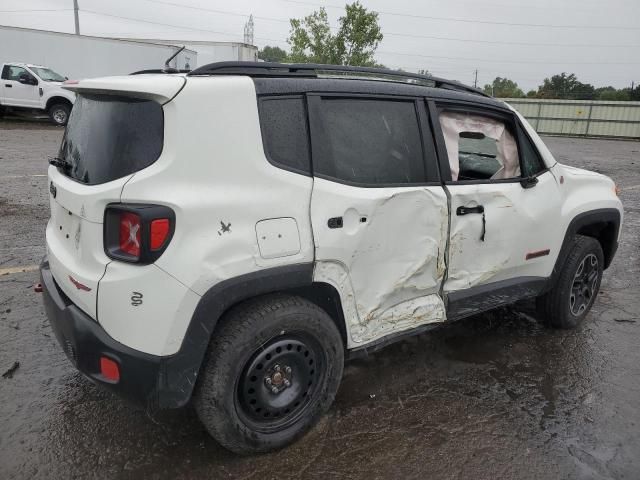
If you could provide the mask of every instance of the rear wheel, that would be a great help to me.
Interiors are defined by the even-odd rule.
[[[71,109],[69,105],[62,103],[58,103],[60,104],[55,104],[50,107],[48,113],[51,120],[54,124],[61,126],[65,126],[68,122],[69,116]]]
[[[311,428],[332,403],[338,388],[342,374],[344,353],[340,333],[327,313],[312,303],[298,297],[275,295],[253,300],[234,308],[227,313],[214,333],[207,360],[194,395],[194,404],[199,417],[211,435],[224,447],[241,454],[264,452],[281,448],[293,442]]]
[[[555,287],[537,300],[538,311],[545,323],[555,328],[574,328],[586,317],[592,306],[599,290],[603,271],[604,257],[600,243],[594,238],[582,236],[576,236],[571,249],[559,276]]]

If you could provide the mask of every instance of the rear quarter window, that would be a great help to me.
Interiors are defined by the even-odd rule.
[[[263,142],[265,153],[269,162],[278,167],[311,176],[310,157],[309,136],[306,107],[302,96],[271,97],[267,96],[260,99],[259,104],[259,111]]]
[[[162,106],[155,101],[105,95],[81,95],[77,98],[72,110],[59,153],[59,158],[68,164],[60,170],[73,179],[86,184],[99,184],[118,179],[141,170],[153,164],[159,157],[163,149],[164,121]]]

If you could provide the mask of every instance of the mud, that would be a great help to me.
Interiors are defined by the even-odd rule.
[[[53,337],[38,296],[31,287],[37,280],[37,271],[0,275],[0,373],[19,363],[11,378],[0,378],[0,478],[402,478],[476,478],[480,479],[543,478],[640,478],[640,255],[638,244],[640,221],[640,142],[545,138],[559,161],[611,175],[621,186],[626,215],[621,245],[612,267],[605,273],[601,294],[586,322],[576,331],[551,331],[533,319],[529,302],[445,326],[394,345],[369,357],[348,363],[336,404],[313,431],[293,446],[278,453],[251,458],[238,457],[220,448],[204,431],[191,408],[164,413],[155,419],[94,386],[72,368]],[[48,210],[46,182],[46,171],[46,155],[55,155],[62,131],[58,128],[0,123],[0,269],[35,264],[44,253],[43,234]]]

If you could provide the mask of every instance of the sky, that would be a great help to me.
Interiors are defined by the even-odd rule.
[[[377,61],[388,67],[414,71],[424,68],[434,75],[474,84],[476,69],[479,88],[498,76],[513,79],[525,91],[537,88],[546,77],[562,72],[575,73],[580,81],[599,87],[611,85],[618,88],[640,83],[640,2],[636,0],[486,0],[360,0],[366,8],[379,12],[379,20],[384,36],[376,54]],[[82,34],[100,36],[225,41],[242,41],[244,25],[250,13],[254,15],[254,43],[260,48],[270,45],[288,49],[289,18],[301,18],[324,6],[335,29],[345,6],[340,0],[233,0],[78,0],[80,11],[80,29]],[[74,32],[73,0],[0,0],[0,25],[6,25],[66,32]]]

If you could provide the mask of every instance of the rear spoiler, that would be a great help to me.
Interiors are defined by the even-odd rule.
[[[181,75],[152,75],[146,76],[141,75],[137,76],[128,76],[106,77],[92,79],[82,80],[74,84],[66,84],[61,87],[76,93],[81,93],[111,95],[140,98],[153,100],[162,103],[166,103],[176,96],[184,86],[186,82],[185,76]]]

